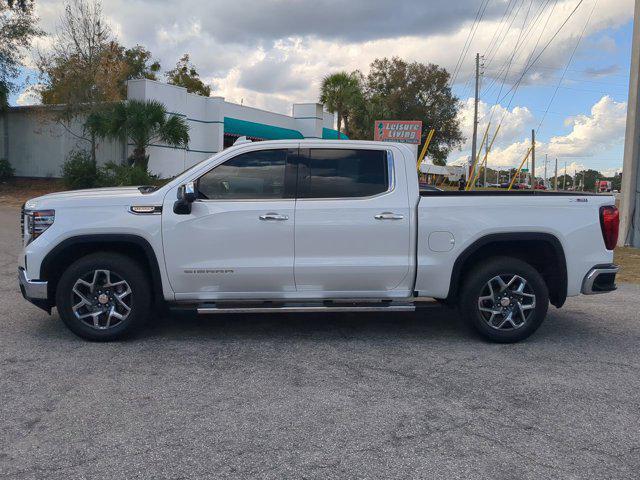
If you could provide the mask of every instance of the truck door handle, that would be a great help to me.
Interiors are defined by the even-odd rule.
[[[267,221],[284,221],[289,219],[288,215],[283,215],[275,213],[268,213],[266,214],[258,216],[260,220]]]
[[[404,218],[404,216],[400,214],[395,214],[391,212],[384,212],[374,216],[375,219],[380,220],[400,220]]]

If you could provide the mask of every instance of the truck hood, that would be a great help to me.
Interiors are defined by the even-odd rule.
[[[24,206],[28,209],[42,209],[66,207],[113,206],[131,205],[134,202],[141,205],[148,205],[156,203],[158,199],[157,191],[150,193],[142,193],[138,187],[117,187],[113,188],[101,188],[59,192],[45,195],[28,200]]]

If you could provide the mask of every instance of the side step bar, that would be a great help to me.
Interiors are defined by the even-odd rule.
[[[197,308],[197,314],[225,314],[268,313],[279,313],[328,312],[412,312],[416,310],[416,306],[412,303],[383,303],[355,304],[345,303],[341,304],[340,302],[331,304],[284,304],[268,306],[259,304],[254,307],[250,306],[230,306],[210,304],[199,305]]]

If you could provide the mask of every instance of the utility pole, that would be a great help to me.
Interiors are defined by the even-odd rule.
[[[483,168],[483,188],[486,188],[486,183],[487,167],[486,162]],[[485,144],[485,157],[487,158],[487,162],[488,162],[489,148],[489,143],[488,138]]]
[[[555,162],[555,167],[554,186],[554,190],[557,191],[558,189],[558,160],[556,157]]]
[[[474,109],[473,127],[472,142],[472,153],[469,162],[468,172],[469,172],[468,176],[471,175],[471,169],[476,158],[477,152],[477,138],[478,116],[479,92],[480,64],[480,54],[477,52],[475,60],[475,86]]]
[[[531,158],[531,169],[530,173],[531,183],[531,188],[535,188],[535,178],[536,180],[535,171],[535,131],[536,130],[532,129],[531,134],[532,134],[531,141],[532,145]]]
[[[629,88],[625,138],[623,170],[621,189],[620,233],[618,245],[622,246],[627,245],[640,248],[640,196],[638,192],[640,188],[640,82],[639,74],[640,66],[640,0],[636,0],[632,42]]]
[[[548,158],[548,154],[545,153],[544,173],[544,179],[543,184],[546,188],[547,180],[547,168]]]
[[[565,160],[564,165],[563,183],[563,190],[566,190],[566,186],[567,170],[567,163]]]

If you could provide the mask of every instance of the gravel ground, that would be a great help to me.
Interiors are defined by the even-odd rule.
[[[494,345],[479,340],[449,310],[437,308],[418,314],[253,315],[249,316],[156,318],[138,337],[125,342],[106,344],[87,343],[68,333],[55,314],[51,317],[21,299],[16,282],[17,210],[1,208],[0,219],[0,478],[21,479],[146,478],[150,479],[225,478],[382,478],[503,479],[552,478],[637,478],[640,467],[640,286],[624,285],[611,295],[570,299],[562,310],[551,309],[547,321],[531,339],[516,345]]]

